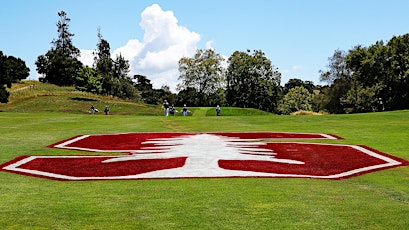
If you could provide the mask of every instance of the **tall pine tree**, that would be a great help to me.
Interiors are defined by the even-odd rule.
[[[59,19],[58,23],[56,24],[58,29],[58,38],[55,39],[50,43],[54,46],[44,55],[40,55],[37,59],[36,63],[37,68],[37,72],[42,75],[40,81],[58,85],[63,86],[73,85],[78,72],[82,68],[82,63],[77,59],[80,55],[79,49],[74,46],[72,42],[72,37],[75,35],[69,32],[69,24],[70,20],[65,12],[62,11],[58,13]]]

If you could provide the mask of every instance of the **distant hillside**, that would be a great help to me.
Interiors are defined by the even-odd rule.
[[[10,90],[9,104],[0,104],[0,111],[7,112],[23,112],[27,113],[38,112],[58,112],[80,114],[85,114],[89,112],[89,109],[92,105],[99,110],[99,114],[103,114],[103,110],[106,104],[110,109],[110,114],[113,115],[117,114],[128,115],[162,115],[163,113],[161,105],[151,105],[124,100],[116,98],[97,95],[76,90],[74,87],[61,87],[54,85],[42,83],[35,81],[23,81],[20,83],[14,84]],[[238,116],[261,115],[273,115],[270,113],[255,109],[247,108],[246,109],[229,107],[222,108],[222,116]],[[192,112],[188,115],[199,116],[216,116],[215,108],[205,107],[191,107],[188,109]],[[182,109],[176,106],[176,109],[180,111]],[[181,117],[181,111],[176,115]]]
[[[89,109],[92,105],[100,111],[101,115],[106,104],[109,106],[111,114],[142,115],[161,115],[162,111],[161,107],[157,105],[150,105],[123,100],[111,97],[107,97],[79,91],[72,87],[61,87],[54,85],[42,83],[35,81],[24,81],[18,84],[14,84],[10,91],[9,103],[5,104],[0,104],[0,111],[9,112],[59,112],[83,114],[88,113]]]

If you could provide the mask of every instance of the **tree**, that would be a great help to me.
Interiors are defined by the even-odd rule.
[[[330,100],[321,100],[322,102],[328,101],[328,110],[334,112],[363,112],[372,111],[377,107],[388,110],[405,109],[409,109],[409,33],[402,36],[395,36],[385,44],[383,41],[378,41],[374,44],[368,47],[364,47],[360,45],[356,46],[346,54],[345,52],[337,50],[331,59],[329,58],[329,71],[320,71],[322,80],[331,83],[330,88],[325,90]],[[379,105],[382,101],[382,106]]]
[[[224,78],[224,70],[222,66],[224,59],[221,55],[216,53],[213,49],[201,50],[199,48],[193,58],[184,57],[179,60],[179,69],[180,75],[178,79],[182,81],[176,88],[180,91],[187,90],[188,88],[192,88],[196,90],[200,105],[206,105],[206,97],[216,92],[222,86]]]
[[[197,90],[194,88],[189,87],[187,88],[182,90],[178,92],[175,103],[181,105],[186,104],[190,106],[199,106],[202,104],[199,98]]]
[[[44,76],[40,78],[40,81],[58,85],[63,86],[72,85],[76,79],[77,73],[82,66],[82,63],[78,59],[80,53],[79,49],[74,46],[71,38],[75,35],[69,32],[69,24],[70,20],[64,11],[57,13],[60,18],[57,24],[58,32],[58,38],[52,40],[53,47],[44,55],[40,55],[37,59],[36,63],[38,73]]]
[[[321,95],[316,99],[320,99],[320,105],[316,104],[320,109],[324,109],[331,113],[344,113],[343,107],[340,101],[340,99],[346,95],[351,86],[352,77],[353,71],[348,67],[347,62],[347,52],[340,50],[335,50],[333,56],[328,58],[329,64],[327,65],[328,69],[327,71],[320,70],[320,80],[328,83],[330,85],[328,87],[323,89],[322,95]]]
[[[379,83],[384,84],[386,80],[384,76],[389,74],[390,68],[387,59],[389,59],[387,56],[387,49],[384,45],[382,41],[380,41],[373,45],[368,48],[360,46],[357,46],[349,52],[349,53],[346,57],[347,66],[353,73],[350,79],[355,85],[355,86],[360,85],[364,87],[371,87],[374,85]]]
[[[332,85],[335,80],[338,79],[350,79],[352,74],[351,70],[347,67],[346,58],[346,52],[341,50],[335,50],[333,56],[328,58],[329,63],[327,67],[328,67],[328,71],[319,70],[320,76],[320,80],[326,82],[330,85]]]
[[[153,86],[151,82],[146,76],[140,75],[134,75],[133,79],[137,80],[134,84],[137,89],[140,93],[140,94],[142,101],[148,104],[161,104],[165,95],[165,91],[160,89],[153,89]]]
[[[102,88],[102,94],[107,95],[114,95],[114,86],[117,81],[113,77],[113,60],[111,59],[110,46],[107,40],[103,39],[100,29],[98,27],[98,35],[97,33],[98,38],[97,49],[94,53],[94,66],[97,75],[103,79]]]
[[[109,42],[103,38],[99,27],[98,30],[98,39],[97,48],[94,54],[94,65],[93,63],[95,79],[98,79],[97,83],[101,85],[99,93],[105,95],[109,95],[117,97],[124,99],[135,100],[139,100],[139,95],[138,91],[135,87],[133,81],[129,75],[130,69],[129,61],[124,58],[121,54],[116,56],[115,60],[111,59],[110,47]]]
[[[376,96],[378,92],[382,87],[379,83],[370,87],[363,87],[362,85],[358,85],[351,88],[343,98],[341,98],[341,102],[344,106],[344,110],[348,113],[365,112],[370,112],[375,111],[379,106],[379,100]]]
[[[312,99],[312,94],[306,89],[302,86],[297,86],[293,88],[289,90],[289,91],[284,97],[282,101],[278,107],[278,111],[282,114],[288,114],[302,110],[307,111],[312,111],[312,105],[311,107]]]
[[[4,55],[2,51],[0,51],[0,103],[8,103],[9,91],[8,93],[5,87],[10,88],[12,84],[28,77],[29,75],[29,69],[26,65],[24,61],[19,58],[14,58],[16,57]]]
[[[138,90],[142,92],[145,91],[152,90],[153,88],[153,86],[151,82],[146,76],[142,75],[134,75],[133,79],[135,79],[136,80],[135,85]]]
[[[133,83],[131,79],[129,78],[121,78],[123,79],[119,79],[119,84],[117,85],[118,87],[113,96],[119,97],[119,98],[131,100],[136,101],[140,101],[140,98],[138,90],[133,86]]]
[[[368,47],[363,47],[359,46],[350,52],[347,58],[348,67],[354,71],[353,78],[354,87],[350,89],[354,91],[370,90],[377,87],[375,98],[382,98],[386,109],[390,110],[399,109],[405,109],[409,108],[409,81],[408,77],[409,71],[409,34],[407,34],[402,36],[394,37],[385,45],[383,41],[379,41]]]
[[[281,75],[276,68],[274,69],[270,60],[266,58],[264,53],[259,50],[255,50],[252,55],[249,50],[246,52],[235,51],[228,59],[229,63],[226,76],[227,82],[226,96],[227,102],[230,106],[249,107],[269,111],[274,111],[278,103],[280,90],[280,83]]]
[[[208,95],[207,99],[208,105],[216,105],[225,106],[227,105],[226,96],[226,90],[223,88],[219,88],[215,93]]]
[[[409,109],[409,33],[401,36],[394,36],[387,44],[387,49],[388,55],[386,60],[390,67],[389,71],[385,71],[383,76],[385,79],[384,83],[385,87],[378,96],[383,98],[386,100],[387,106],[391,109]],[[384,64],[385,62],[381,63]]]
[[[327,104],[323,107],[330,113],[334,113],[338,114],[346,112],[345,111],[343,106],[341,103],[341,98],[343,98],[347,93],[351,87],[352,83],[349,81],[345,79],[336,79],[332,85],[330,87],[323,91],[323,92],[325,96],[326,94],[327,100],[323,100],[327,102]]]
[[[329,86],[322,86],[324,87],[319,87],[319,90],[315,90],[313,94],[312,103],[313,112],[314,111],[318,112],[325,111],[329,112],[328,108],[329,102],[328,92],[330,88]]]
[[[283,93],[286,94],[290,91],[289,90],[298,86],[302,86],[307,89],[312,94],[315,87],[315,85],[310,81],[304,81],[300,79],[292,78],[293,79],[289,79],[287,83],[284,86],[284,88]]]
[[[75,47],[72,43],[72,39],[70,38],[74,36],[74,34],[70,33],[69,30],[69,24],[70,20],[67,16],[67,15],[64,11],[60,11],[57,15],[61,18],[60,19],[57,24],[58,32],[58,38],[53,40],[52,43],[55,47],[56,49],[61,50],[64,55],[68,57],[77,57],[81,54],[80,53],[79,49]]]
[[[113,77],[120,79],[123,79],[130,78],[128,74],[129,74],[130,70],[128,69],[130,68],[129,61],[124,58],[120,53],[119,55],[117,55],[116,59],[113,63]]]
[[[170,87],[167,85],[162,85],[161,88],[156,90],[160,96],[161,95],[162,95],[161,100],[162,98],[162,101],[166,99],[170,103],[175,105],[176,99],[176,95],[174,94],[170,91]]]
[[[138,91],[134,86],[133,82],[130,76],[128,75],[130,71],[129,68],[130,68],[129,61],[124,59],[124,58],[120,53],[113,62],[113,68],[112,73],[113,77],[119,85],[115,85],[116,90],[114,91],[113,96],[116,96],[124,99],[139,100],[139,95]]]
[[[7,75],[6,64],[7,66],[7,56],[3,55],[3,53],[4,52],[0,51],[0,103],[7,103],[8,101],[9,93],[6,89],[5,84],[9,89],[11,86],[11,81],[10,76]]]
[[[0,88],[0,103],[7,103],[8,101],[9,93],[6,89],[4,85],[1,85]]]
[[[102,91],[102,81],[103,81],[102,77],[98,76],[93,68],[86,66],[79,70],[78,74],[76,78],[75,85],[77,90],[94,93],[95,94],[100,94]]]
[[[106,75],[110,75],[112,71],[113,64],[113,60],[111,58],[110,45],[108,41],[103,38],[100,28],[98,28],[98,35],[97,33],[98,38],[97,49],[94,53],[94,67],[97,71],[99,74]]]

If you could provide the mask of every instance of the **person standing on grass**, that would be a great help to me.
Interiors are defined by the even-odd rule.
[[[164,110],[164,116],[168,116],[169,108],[169,102],[168,104],[167,100],[164,100],[163,106]]]
[[[182,110],[183,112],[183,116],[187,116],[188,110],[186,104],[184,104],[184,106]]]
[[[216,110],[216,115],[219,116],[220,116],[221,112],[221,110],[219,106],[220,105],[217,105]]]
[[[109,109],[107,105],[106,105],[104,110],[105,114],[105,115],[109,115]]]
[[[175,109],[173,105],[171,105],[170,110],[170,115],[174,116],[175,114]]]
[[[95,112],[95,107],[92,105],[90,109],[90,112],[93,116]]]

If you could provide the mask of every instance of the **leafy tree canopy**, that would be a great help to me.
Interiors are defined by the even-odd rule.
[[[180,74],[179,79],[182,82],[178,84],[177,89],[180,91],[191,91],[191,89],[195,89],[197,93],[196,95],[199,99],[199,105],[206,105],[206,98],[210,95],[215,94],[219,88],[223,86],[224,78],[224,69],[222,65],[224,59],[221,55],[216,53],[213,49],[201,50],[199,48],[193,58],[186,57],[179,59],[179,70]]]
[[[4,55],[2,51],[0,51],[0,103],[8,103],[9,92],[7,92],[6,87],[10,88],[12,84],[24,79],[26,79],[29,75],[30,70],[22,59],[11,56]]]
[[[302,86],[298,86],[289,90],[289,91],[284,97],[278,108],[278,111],[282,114],[288,114],[302,110],[307,111],[312,111],[312,95],[307,89]]]
[[[280,85],[281,75],[275,67],[274,69],[270,60],[266,58],[264,53],[259,50],[255,50],[252,55],[248,49],[247,52],[242,52],[236,51],[228,58],[229,64],[226,77],[227,81],[226,98],[228,104],[232,106],[255,108],[267,111],[275,111],[279,99],[279,95],[281,90]]]
[[[289,90],[298,86],[302,86],[307,89],[310,93],[313,93],[313,91],[315,88],[316,87],[313,82],[309,81],[304,81],[300,79],[294,78],[290,79],[289,79],[287,83],[284,85],[284,89],[283,93],[286,94],[290,91]]]

